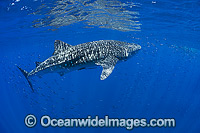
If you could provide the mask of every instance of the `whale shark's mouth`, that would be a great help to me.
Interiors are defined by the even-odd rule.
[[[137,45],[137,49],[140,50],[141,48],[141,46],[139,45]]]

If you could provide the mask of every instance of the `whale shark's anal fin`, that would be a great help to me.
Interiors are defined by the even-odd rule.
[[[116,64],[119,59],[113,56],[109,56],[107,57],[103,60],[101,60],[95,63],[97,65],[101,65],[103,68],[100,79],[103,80],[105,80],[112,72]]]
[[[64,42],[59,40],[55,40],[54,45],[54,51],[53,55],[55,55],[59,53],[69,49],[70,47],[74,47],[73,46],[68,44]]]
[[[17,66],[19,70],[20,70],[27,80],[30,86],[30,87],[34,93],[34,90],[32,84],[28,78],[28,72]]]
[[[61,76],[65,76],[63,75],[66,73],[62,72],[57,73]]]

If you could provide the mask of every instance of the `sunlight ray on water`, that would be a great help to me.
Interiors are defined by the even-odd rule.
[[[129,2],[123,3],[119,1],[113,0],[59,0],[54,2],[54,4],[50,3],[47,3],[43,4],[34,12],[31,14],[37,15],[41,15],[42,17],[34,21],[33,22],[33,27],[42,27],[51,26],[54,28],[58,28],[62,26],[65,26],[82,21],[91,28],[94,26],[122,31],[136,31],[140,30],[140,25],[141,25],[138,19],[139,17],[139,12],[135,11],[140,5],[139,3],[135,3]]]

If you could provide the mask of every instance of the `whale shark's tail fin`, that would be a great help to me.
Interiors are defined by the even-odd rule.
[[[19,70],[20,70],[27,80],[30,86],[30,87],[34,93],[34,90],[32,84],[28,78],[28,72],[24,70],[17,66]]]

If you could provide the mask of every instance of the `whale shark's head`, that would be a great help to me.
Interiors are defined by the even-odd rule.
[[[138,52],[141,48],[141,46],[137,44],[131,43],[127,43],[122,45],[121,44],[122,50],[120,54],[117,54],[116,58],[117,57],[121,60],[126,60],[131,57]]]
[[[135,52],[139,52],[137,51],[141,49],[141,46],[137,44],[132,43],[128,43],[128,44],[124,46],[125,51],[124,52],[123,56],[125,56],[122,58],[127,58],[131,57],[135,54],[137,53]]]
[[[131,43],[133,44],[128,44],[126,49],[127,49],[128,56],[135,54],[137,51],[141,49],[141,46],[137,44]]]

